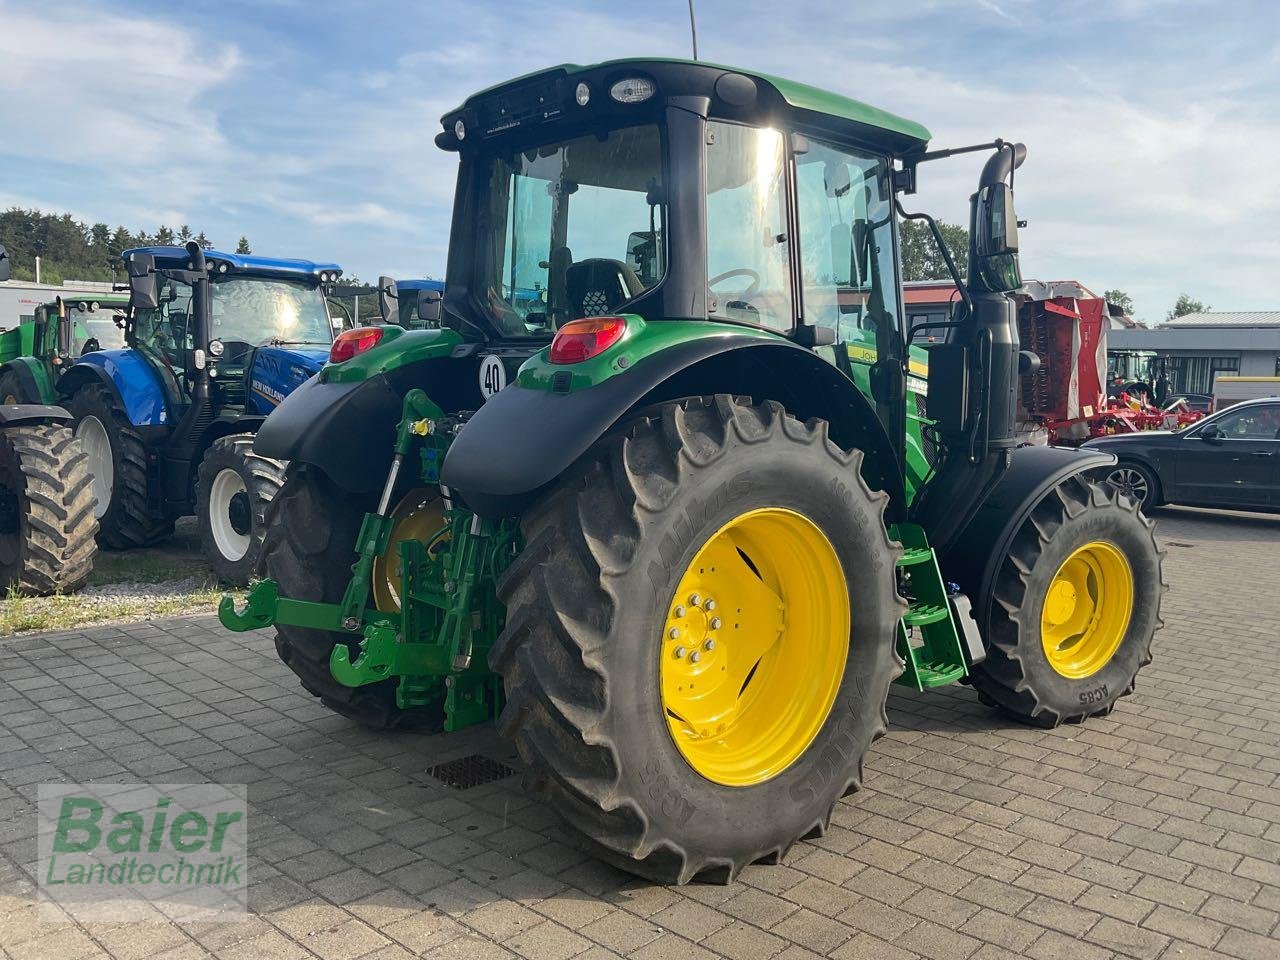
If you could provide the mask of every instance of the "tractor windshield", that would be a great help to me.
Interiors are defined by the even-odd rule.
[[[666,269],[665,202],[663,187],[662,136],[657,125],[644,125],[598,133],[492,158],[481,180],[489,230],[482,233],[479,284],[490,320],[505,338],[549,337],[559,325],[570,319],[614,313],[660,282]]]
[[[297,344],[329,344],[332,339],[332,327],[322,288],[313,284],[286,280],[235,276],[212,283],[210,339],[258,344],[273,340]]]

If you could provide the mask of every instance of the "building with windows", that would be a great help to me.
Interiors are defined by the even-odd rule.
[[[1256,312],[1214,311],[1184,315],[1156,327],[1114,331],[1109,334],[1109,354],[1113,373],[1129,378],[1150,380],[1157,369],[1163,371],[1174,393],[1211,393],[1217,374],[1246,377],[1280,376],[1280,311]]]

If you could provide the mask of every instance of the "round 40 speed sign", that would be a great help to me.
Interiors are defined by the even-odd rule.
[[[505,367],[500,358],[494,355],[487,355],[482,357],[479,372],[479,384],[482,395],[486,400],[495,394],[505,386],[507,382]]]

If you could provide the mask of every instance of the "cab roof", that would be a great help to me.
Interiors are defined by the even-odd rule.
[[[426,279],[406,279],[396,281],[397,290],[426,290],[443,291],[446,283],[442,280]]]
[[[275,258],[262,256],[221,252],[214,249],[205,249],[204,254],[206,259],[226,263],[230,270],[251,275],[276,276],[287,278],[318,277],[320,273],[341,273],[341,268],[336,263],[294,259]],[[185,248],[178,246],[149,246],[129,249],[121,255],[127,261],[132,254],[151,254],[160,268],[183,269],[191,259]]]
[[[902,153],[923,151],[931,137],[929,130],[922,125],[861,101],[806,84],[758,72],[725,65],[675,58],[626,58],[585,65],[567,63],[541,70],[489,87],[470,96],[459,109],[446,114],[446,119],[493,94],[544,76],[560,74],[570,77],[590,73],[598,75],[603,71],[634,69],[640,73],[648,68],[675,67],[704,68],[718,75],[727,73],[745,76],[773,90],[789,108],[827,118],[827,124],[844,122],[855,128],[871,128],[882,131],[901,144]]]

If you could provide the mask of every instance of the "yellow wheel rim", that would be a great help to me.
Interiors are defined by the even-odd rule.
[[[1095,540],[1074,551],[1058,569],[1045,596],[1041,619],[1041,636],[1044,653],[1051,667],[1062,676],[1073,679],[1087,678],[1103,668],[1111,659],[1121,644],[1130,622],[1134,596],[1134,578],[1127,559],[1115,545]]]
[[[720,528],[699,551],[683,574],[669,606],[661,640],[661,693],[670,733],[686,761],[704,778],[727,786],[750,786],[773,778],[801,757],[831,713],[849,652],[850,607],[845,575],[831,542],[813,522],[795,512],[779,507],[747,511]]]
[[[400,607],[399,544],[413,538],[428,545],[442,533],[445,527],[442,502],[437,491],[420,487],[412,491],[403,498],[392,513],[393,525],[386,552],[375,559],[371,576],[374,607],[381,612],[400,612]]]

